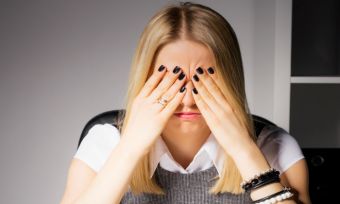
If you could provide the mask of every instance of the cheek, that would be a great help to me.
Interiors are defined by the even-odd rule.
[[[180,121],[176,120],[176,116],[172,115],[167,122],[164,128],[165,132],[167,130],[173,129],[172,130],[174,129],[178,129],[179,124],[178,122]]]

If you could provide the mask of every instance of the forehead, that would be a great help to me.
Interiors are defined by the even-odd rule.
[[[155,66],[157,67],[162,64],[166,66],[170,70],[176,66],[180,66],[183,70],[183,71],[188,72],[193,70],[200,66],[200,67],[207,68],[214,65],[214,59],[213,55],[209,49],[204,44],[193,41],[185,40],[178,40],[173,42],[169,43],[162,47],[155,59]]]

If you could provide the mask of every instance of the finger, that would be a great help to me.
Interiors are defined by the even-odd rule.
[[[149,78],[141,90],[139,95],[142,97],[147,97],[155,88],[159,83],[166,73],[166,67],[163,65],[161,65]]]
[[[183,87],[178,91],[176,93],[172,100],[165,106],[162,112],[166,117],[169,117],[174,113],[178,106],[181,102],[187,91],[186,87],[185,86],[181,86]]]
[[[217,77],[219,76],[217,75],[215,69],[212,67],[210,67],[206,69],[206,73],[211,77],[217,86],[221,89],[221,87],[222,87],[224,83],[222,82],[221,77]]]
[[[167,100],[167,101],[171,101],[176,95],[179,91],[182,92],[185,90],[185,85],[183,86],[186,80],[184,80],[185,78],[185,74],[182,72],[179,76],[175,83],[166,91],[162,97],[163,98]],[[157,101],[155,100],[150,102],[156,103],[155,102],[159,104],[158,112],[159,111],[160,111],[166,106],[164,106]]]
[[[179,75],[181,72],[181,68],[177,66],[172,70],[172,71],[167,73],[166,75],[158,85],[153,91],[150,95],[149,98],[151,101],[155,101],[156,100],[166,92],[171,86],[179,76]]]
[[[186,80],[185,81],[186,76],[184,72],[182,72],[178,77],[178,78],[175,82],[161,97],[167,99],[169,101],[173,99],[177,93],[183,86]]]
[[[193,84],[201,98],[200,99],[204,101],[216,115],[217,114],[222,113],[223,109],[216,101],[207,89],[206,89],[201,81],[197,75],[196,73],[192,78],[193,78]]]
[[[217,79],[212,68],[208,68],[209,72],[200,67],[199,66],[196,70],[196,75],[198,75],[201,83],[203,84],[206,89],[220,106],[221,107],[225,107],[229,106],[227,100],[223,94],[221,90],[216,83],[217,83]]]
[[[201,113],[205,119],[209,127],[213,123],[215,122],[213,121],[217,121],[215,115],[210,108],[202,98],[198,92],[197,91],[195,87],[192,91],[192,94],[196,104]]]

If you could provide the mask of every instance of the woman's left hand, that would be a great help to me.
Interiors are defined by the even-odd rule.
[[[247,146],[246,144],[252,144],[253,141],[249,135],[247,129],[241,125],[236,116],[236,114],[221,91],[219,87],[222,83],[215,73],[212,67],[206,70],[202,68],[196,68],[196,74],[191,78],[195,88],[192,91],[193,96],[197,106],[204,118],[207,124],[214,135],[216,139],[226,152],[232,155],[236,154]]]

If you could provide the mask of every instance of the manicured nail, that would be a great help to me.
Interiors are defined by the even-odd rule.
[[[186,89],[185,85],[181,87],[180,92],[183,93]]]
[[[182,80],[185,76],[185,75],[182,71],[178,78],[180,80]]]
[[[192,90],[194,94],[198,94],[198,92],[196,88],[192,88],[194,89]]]
[[[211,67],[209,67],[208,70],[209,74],[214,74],[214,69]]]
[[[158,69],[159,72],[163,71],[165,68],[165,66],[161,65]]]
[[[176,74],[180,71],[180,67],[178,66],[176,66],[173,71],[174,74]]]
[[[196,70],[197,73],[199,74],[203,74],[204,72],[202,68],[200,67],[199,66]]]
[[[198,76],[195,74],[193,77],[194,80],[198,82],[199,80]]]

